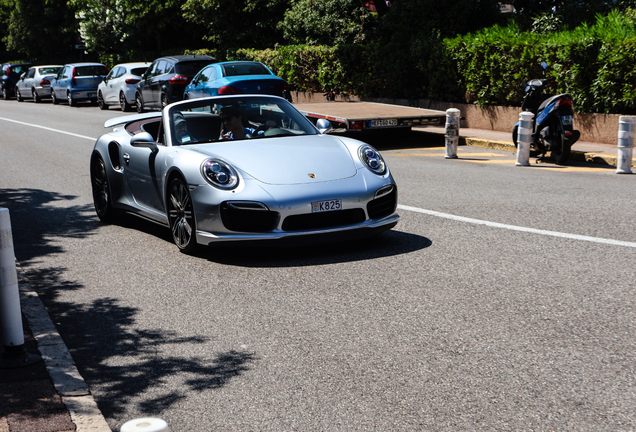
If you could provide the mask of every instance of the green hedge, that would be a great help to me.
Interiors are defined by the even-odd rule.
[[[607,16],[598,18],[596,26],[584,26],[568,32],[555,33],[548,36],[520,31],[513,23],[505,27],[494,26],[476,34],[460,36],[442,41],[434,37],[424,38],[422,46],[405,48],[399,67],[394,63],[388,64],[386,48],[371,43],[331,47],[302,45],[277,47],[265,50],[241,49],[221,55],[217,52],[199,51],[190,53],[209,54],[223,60],[252,60],[264,62],[278,75],[287,80],[294,89],[311,92],[325,92],[333,89],[337,94],[379,97],[425,98],[482,105],[521,105],[525,83],[530,79],[543,77],[541,62],[546,61],[550,66],[546,76],[552,79],[547,90],[552,93],[571,93],[574,99],[576,112],[597,112],[631,114],[636,113],[636,30],[632,14],[611,13]]]

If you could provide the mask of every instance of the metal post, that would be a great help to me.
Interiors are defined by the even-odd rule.
[[[24,346],[24,332],[22,321],[20,301],[10,219],[9,210],[5,208],[0,208],[0,326],[2,330],[2,342],[5,350],[0,357],[0,369],[7,369],[28,366],[43,359],[38,355],[29,354]]]
[[[636,117],[620,116],[619,119],[618,142],[618,148],[617,169],[616,173],[621,174],[631,174],[632,157],[633,153],[635,130],[635,125]]]
[[[119,432],[169,432],[169,428],[167,422],[161,419],[157,418],[141,418],[137,419],[131,420],[122,425]]]
[[[517,136],[517,151],[516,166],[530,166],[529,160],[530,154],[530,148],[532,140],[534,113],[525,111],[520,113],[518,133]]]
[[[445,148],[446,150],[445,159],[452,159],[457,158],[457,149],[459,137],[459,129],[460,111],[455,108],[451,108],[446,111],[445,142]]]

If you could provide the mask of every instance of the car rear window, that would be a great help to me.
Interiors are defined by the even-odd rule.
[[[52,75],[57,74],[60,69],[60,67],[41,67],[37,69],[39,70],[40,75]]]
[[[131,74],[135,75],[140,76],[147,70],[147,67],[141,67],[139,68],[135,68],[131,69]]]
[[[107,75],[108,71],[106,67],[102,65],[93,65],[91,66],[80,66],[74,68],[73,76],[78,77],[86,76],[90,76]]]
[[[177,63],[176,68],[176,73],[184,75],[188,75],[193,76],[206,66],[215,62],[207,60],[202,60],[200,61],[189,61]]]
[[[10,65],[12,73],[21,74],[25,72],[29,69],[30,66],[15,65]]]
[[[224,76],[232,76],[255,75],[270,75],[269,71],[264,65],[257,63],[237,63],[235,64],[230,64],[222,65],[223,73]]]

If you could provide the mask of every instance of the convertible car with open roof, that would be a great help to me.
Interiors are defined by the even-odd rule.
[[[131,115],[108,120],[104,126],[114,130],[101,136],[95,143],[90,162],[90,172],[95,209],[98,217],[105,222],[113,222],[121,212],[130,213],[170,228],[175,243],[182,252],[190,253],[199,245],[259,243],[290,244],[320,243],[373,236],[394,227],[397,222],[397,187],[388,167],[379,152],[369,145],[347,137],[328,134],[330,127],[328,120],[318,120],[316,126],[282,97],[258,95],[238,95],[195,99],[170,104],[160,112]]]

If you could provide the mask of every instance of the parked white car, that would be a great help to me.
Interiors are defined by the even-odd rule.
[[[43,98],[49,98],[51,95],[50,83],[51,79],[57,75],[59,70],[62,68],[62,65],[45,65],[41,66],[36,66],[32,67],[20,77],[16,84],[16,89],[15,91],[17,100],[21,102],[25,99],[32,98],[36,103],[40,102]]]
[[[135,92],[137,83],[141,80],[141,77],[151,63],[145,62],[136,62],[134,63],[127,63],[116,65],[98,86],[98,104],[100,108],[104,110],[108,109],[110,105],[119,105],[122,111],[126,112],[131,110],[135,103]]]

